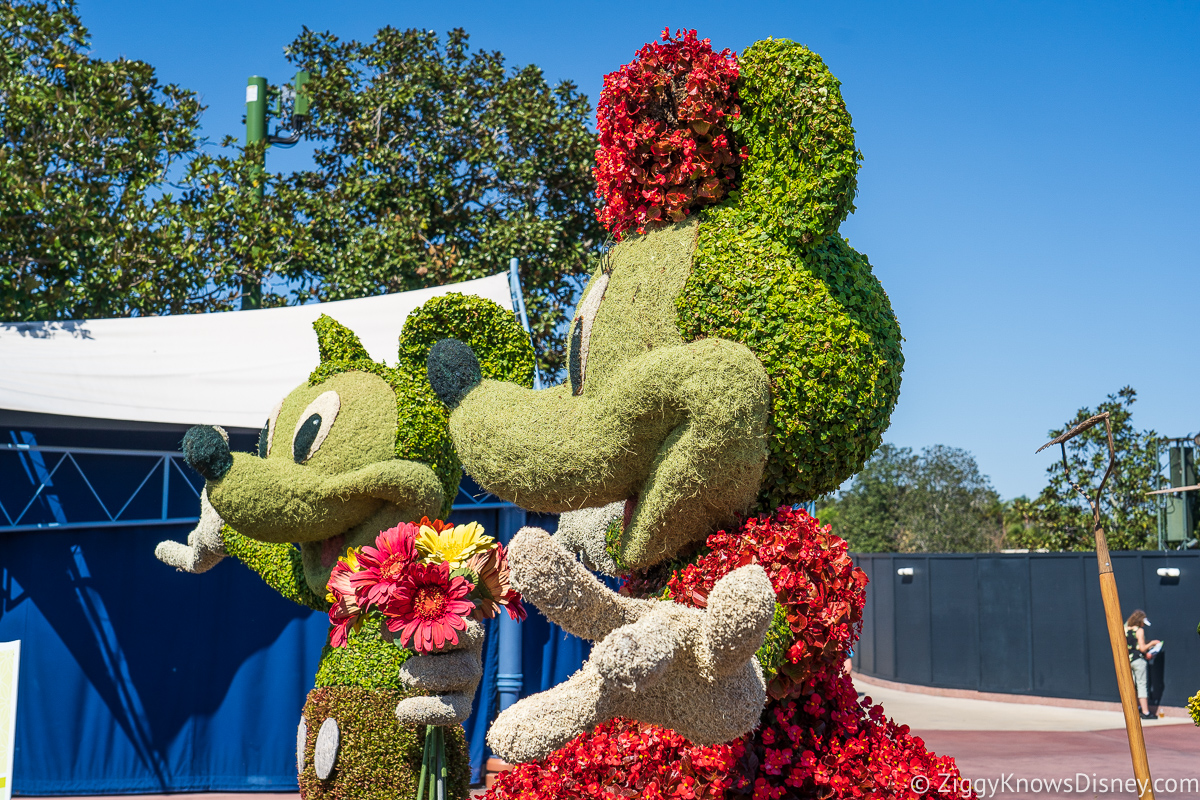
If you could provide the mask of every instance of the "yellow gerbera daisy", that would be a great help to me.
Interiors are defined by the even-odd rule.
[[[476,522],[451,528],[447,527],[440,531],[433,527],[422,525],[416,541],[416,546],[422,557],[423,563],[449,562],[450,568],[462,567],[473,555],[487,551],[495,545],[496,540],[484,534],[484,528]]]

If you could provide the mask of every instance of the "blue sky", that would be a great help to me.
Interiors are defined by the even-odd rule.
[[[82,0],[80,9],[98,57],[126,56],[154,63],[162,80],[197,90],[208,107],[203,123],[208,136],[240,135],[246,76],[260,73],[279,83],[291,77],[281,49],[305,26],[360,40],[384,25],[438,30],[464,26],[475,46],[503,51],[510,64],[537,63],[551,81],[572,80],[595,102],[604,73],[615,70],[664,27],[693,27],[719,47],[739,50],[767,36],[794,38],[820,53],[840,80],[865,158],[859,177],[858,210],[841,228],[853,245],[869,256],[892,301],[906,339],[905,382],[887,439],[903,446],[948,445],[970,449],[1004,498],[1040,490],[1051,455],[1034,455],[1048,429],[1128,383],[1139,391],[1134,422],[1174,436],[1200,432],[1200,359],[1197,355],[1200,229],[1200,3],[921,2],[634,3],[608,2],[275,3],[173,3]],[[303,164],[303,150],[270,154],[270,168],[283,171]]]

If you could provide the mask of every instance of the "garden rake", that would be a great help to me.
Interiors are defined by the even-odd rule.
[[[1055,444],[1060,445],[1066,479],[1072,488],[1087,501],[1092,511],[1094,533],[1101,591],[1121,702],[1135,775],[1141,800],[1154,800],[1144,739],[1129,661],[1121,607],[1105,534],[1100,519],[1100,499],[1105,485],[1117,463],[1108,412],[1104,412],[1085,420],[1041,447],[1035,452],[1039,452]],[[1103,421],[1105,427],[1110,462],[1092,499],[1071,477],[1065,446],[1068,441]]]

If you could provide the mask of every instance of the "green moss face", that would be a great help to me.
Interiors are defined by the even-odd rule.
[[[396,430],[395,393],[378,375],[356,371],[339,374],[313,385],[305,384],[289,394],[268,424],[268,446],[265,458],[245,453],[233,453],[233,466],[221,480],[207,482],[209,500],[228,525],[244,536],[266,542],[299,542],[307,581],[315,590],[324,586],[334,562],[348,547],[371,543],[382,529],[427,515],[437,516],[443,505],[443,488],[430,466],[413,460],[393,458]]]
[[[573,390],[582,385],[583,394],[593,393],[622,373],[628,362],[658,347],[678,346],[685,342],[674,322],[674,303],[688,278],[698,231],[694,220],[672,225],[650,236],[631,236],[614,246],[594,273],[582,296],[573,320],[570,342],[570,371]]]
[[[451,435],[470,474],[488,490],[533,510],[556,512],[626,501],[626,520],[617,546],[620,562],[636,568],[656,563],[708,534],[714,525],[734,523],[754,503],[767,451],[763,439],[769,408],[767,376],[751,352],[737,343],[715,339],[685,343],[675,323],[675,303],[688,277],[697,235],[697,224],[687,221],[643,236],[632,237],[614,249],[596,272],[580,303],[571,334],[571,384],[538,392],[489,380],[468,394],[451,416]]]
[[[594,274],[576,311],[570,338],[571,383],[539,392],[487,380],[468,393],[451,415],[451,435],[468,472],[490,491],[530,509],[552,512],[592,507],[626,499],[626,514],[614,553],[630,569],[644,569],[675,555],[748,512],[814,499],[857,471],[879,442],[897,398],[902,364],[900,331],[886,296],[866,261],[835,232],[852,208],[859,155],[837,81],[810,50],[782,39],[756,43],[740,59],[742,116],[733,129],[749,153],[739,191],[691,220],[628,238],[612,249]]]
[[[447,515],[462,473],[448,434],[446,410],[430,388],[423,363],[431,345],[440,338],[461,337],[479,350],[485,375],[528,383],[533,361],[531,345],[511,313],[482,298],[452,294],[432,299],[408,317],[400,340],[399,363],[395,368],[372,361],[354,333],[324,315],[315,323],[321,360],[308,382],[289,393],[264,426],[257,454],[233,453],[233,465],[221,479],[207,482],[208,499],[227,525],[242,536],[268,543],[296,542],[300,545],[305,580],[311,590],[323,598],[331,567],[348,547],[372,543],[380,531],[404,522]]]

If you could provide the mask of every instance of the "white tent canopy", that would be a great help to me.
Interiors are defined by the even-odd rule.
[[[453,292],[487,297],[510,311],[513,307],[508,272],[452,285],[367,298],[251,311],[62,322],[0,324],[0,409],[87,418],[181,424],[213,424],[236,428],[260,428],[275,403],[306,379],[319,361],[312,323],[324,313],[353,330],[374,360],[396,363],[399,333],[409,313],[432,297]]]

